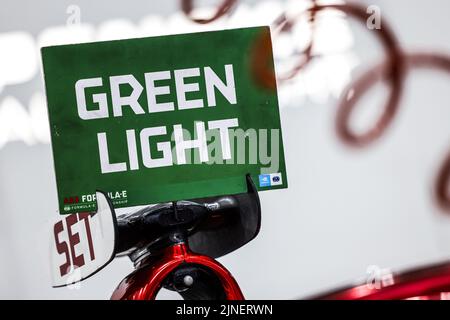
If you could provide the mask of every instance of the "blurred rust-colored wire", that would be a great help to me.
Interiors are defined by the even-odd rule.
[[[405,53],[400,47],[394,33],[384,20],[382,29],[374,29],[373,31],[381,42],[386,53],[386,59],[382,64],[370,69],[345,89],[337,109],[336,122],[337,135],[347,144],[354,147],[364,147],[378,139],[388,128],[397,113],[403,90],[403,84],[409,69],[418,67],[433,68],[450,72],[450,56],[437,53]],[[382,113],[372,126],[362,133],[357,133],[352,130],[350,124],[350,118],[360,98],[379,81],[388,82],[390,90],[388,98],[383,107]],[[328,9],[338,10],[357,20],[365,25],[368,18],[366,8],[361,5],[348,3],[344,4],[318,5],[315,1],[307,11],[311,14],[310,22],[314,25],[314,14],[320,11]],[[443,209],[450,210],[450,194],[448,190],[450,182],[450,153],[440,168],[435,185],[435,191],[437,202]],[[293,77],[312,60],[313,56],[311,52],[313,47],[314,35],[312,35],[308,46],[302,54],[305,58],[286,76],[278,77],[280,83]],[[289,28],[281,27],[282,32],[288,31],[294,22],[284,14],[274,22],[273,26],[277,28],[285,24]],[[252,71],[265,65],[261,63],[264,50],[255,53],[254,65]],[[259,70],[256,75],[264,80],[264,73]]]
[[[385,63],[386,65],[386,71],[381,74],[380,70],[373,70],[351,86],[352,91],[352,95],[344,95],[350,98],[341,102],[338,109],[337,120],[337,129],[339,137],[348,144],[355,146],[363,146],[377,139],[388,125],[396,113],[402,92],[402,86],[404,74],[404,66],[401,52],[397,44],[397,40],[391,29],[385,23],[382,29],[375,29],[374,32],[381,42],[388,58]],[[359,98],[374,84],[376,80],[382,80],[390,82],[391,86],[389,98],[384,106],[382,115],[369,130],[362,134],[357,134],[351,131],[348,125],[351,114]],[[368,17],[365,6],[354,4],[341,4],[319,5],[314,1],[311,6],[306,12],[310,14],[312,24],[314,24],[314,17],[316,13],[324,10],[331,9],[340,11],[357,20],[365,25]],[[307,47],[302,54],[305,58],[286,75],[277,78],[282,82],[292,78],[313,59],[312,50],[314,43],[314,34],[313,34]],[[304,12],[292,19],[288,19],[286,15],[283,15],[274,22],[273,26],[277,28],[286,25],[291,26]],[[255,56],[263,55],[264,51],[254,52]],[[281,32],[290,30],[282,27]],[[255,63],[262,58],[256,58]],[[273,36],[277,36],[276,32]]]
[[[289,19],[286,13],[281,14],[271,25],[274,37],[275,37],[282,33],[290,32],[295,24],[304,14],[309,16],[309,20],[311,27],[311,38],[309,39],[309,43],[303,51],[299,54],[298,61],[292,69],[284,74],[278,74],[277,79],[280,84],[295,77],[313,58],[312,54],[313,44],[313,40],[312,36],[314,32],[314,24],[316,12],[315,8],[317,7],[316,0],[312,0],[311,10],[309,10]],[[262,34],[256,42],[251,54],[251,71],[255,80],[262,86],[272,90],[276,90],[276,82],[273,81],[273,75],[274,71],[268,66],[268,62],[272,60],[271,51],[271,39],[269,34]]]
[[[337,130],[339,137],[349,144],[355,146],[362,146],[371,142],[380,136],[395,114],[397,110],[402,90],[403,76],[403,60],[394,34],[388,26],[384,25],[382,29],[374,29],[375,33],[381,41],[388,57],[388,61],[387,72],[383,75],[385,79],[391,83],[391,89],[389,97],[385,105],[381,117],[376,122],[372,128],[362,135],[358,135],[352,132],[347,124],[357,101],[374,83],[374,79],[375,74],[369,74],[352,85],[353,94],[349,99],[342,102],[338,108],[337,121]],[[297,20],[304,14],[309,14],[311,23],[314,27],[315,17],[316,13],[328,9],[338,10],[352,17],[365,24],[367,19],[366,8],[360,5],[352,4],[318,5],[314,0],[311,7],[304,12],[292,18],[288,18],[285,13],[275,20],[272,26],[275,30],[274,37],[283,32],[289,32]],[[266,37],[262,37],[257,44],[252,52],[252,71],[257,81],[268,88],[274,89],[275,85],[271,84],[270,77],[271,73],[267,68],[266,60],[267,62],[269,52],[270,38]],[[281,83],[294,77],[314,58],[312,51],[314,43],[314,28],[311,28],[312,34],[309,43],[304,51],[300,54],[302,57],[297,65],[290,71],[283,75],[278,75],[277,79]],[[381,79],[379,75],[375,79]]]
[[[358,99],[380,79],[386,79],[389,75],[390,69],[388,63],[384,62],[374,67],[368,71],[350,85],[344,91],[343,97],[349,96],[350,92],[353,92],[350,99],[341,101],[338,110],[336,121],[336,126],[338,134],[342,139],[351,145],[364,146],[370,143],[381,135],[392,121],[397,107],[396,105],[391,106],[388,102],[387,109],[387,115],[381,118],[369,134],[359,136],[351,131],[349,123],[350,113],[354,108]],[[441,70],[450,73],[450,55],[446,55],[441,53],[423,52],[416,52],[408,53],[399,51],[401,57],[403,62],[403,72],[402,79],[406,78],[408,72],[415,68],[424,68]],[[450,210],[450,194],[448,190],[450,183],[450,153],[441,166],[436,179],[435,186],[436,199],[440,207],[446,210]],[[397,97],[395,103],[398,103],[400,97]]]
[[[450,194],[449,190],[450,180],[450,151],[441,167],[437,176],[436,183],[436,194],[439,205],[445,210],[450,210]]]
[[[181,0],[181,9],[190,20],[197,23],[202,24],[206,24],[214,21],[218,19],[226,14],[230,11],[237,1],[238,0],[224,0],[217,8],[216,12],[209,18],[197,18],[192,15],[193,7],[193,0]]]
[[[400,101],[403,91],[403,84],[409,70],[413,68],[432,68],[445,71],[450,73],[450,56],[437,53],[405,53],[400,47],[393,31],[384,19],[382,28],[372,30],[381,42],[386,54],[384,62],[372,68],[366,72],[344,90],[341,101],[338,106],[336,118],[336,133],[347,144],[354,147],[364,147],[377,140],[388,128],[398,111]],[[314,43],[314,32],[316,13],[328,9],[338,10],[366,25],[368,17],[367,8],[363,5],[352,3],[319,5],[316,0],[311,0],[310,8],[296,16],[289,18],[286,12],[273,21],[272,27],[275,37],[282,33],[291,31],[293,26],[304,14],[308,14],[311,30],[311,37],[307,46],[299,55],[299,59],[296,65],[286,74],[278,75],[277,79],[280,84],[294,77],[314,58],[312,51]],[[383,110],[379,118],[364,133],[357,133],[352,130],[350,124],[350,118],[358,102],[379,80],[390,84],[390,90],[388,98],[383,106]],[[252,50],[251,65],[251,72],[258,83],[268,89],[276,90],[276,83],[273,67],[268,63],[272,61],[271,50],[271,34],[263,32]],[[450,153],[439,170],[435,185],[437,202],[443,209],[450,210]],[[215,14],[210,19],[201,19],[192,17],[192,0],[182,0],[182,11],[193,21],[199,23],[209,23],[225,15],[235,4],[238,0],[225,0],[219,5]]]

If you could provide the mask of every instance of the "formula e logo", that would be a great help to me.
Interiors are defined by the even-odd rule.
[[[259,175],[259,186],[262,187],[268,187],[273,186],[282,185],[282,178],[281,173],[275,173],[271,174],[263,174]]]

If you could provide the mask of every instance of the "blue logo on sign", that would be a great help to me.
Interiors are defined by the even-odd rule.
[[[267,187],[271,185],[270,176],[269,174],[263,174],[259,175],[259,186],[262,187]]]

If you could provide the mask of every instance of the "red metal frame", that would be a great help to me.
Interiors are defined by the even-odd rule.
[[[227,300],[244,300],[244,297],[236,281],[227,269],[218,262],[210,257],[193,253],[185,242],[165,248],[162,256],[152,262],[146,264],[122,280],[112,295],[111,300],[155,300],[165,278],[173,271],[183,263],[190,263],[205,266],[216,274],[223,286]],[[400,300],[405,299],[428,300],[450,300],[450,262],[442,264],[421,268],[395,275],[392,274],[392,282],[380,288],[376,288],[365,283],[351,287],[345,288],[314,297],[312,299],[327,300]]]
[[[450,262],[436,265],[430,267],[422,268],[392,276],[392,283],[378,289],[366,284],[361,284],[353,287],[349,287],[316,297],[314,299],[327,300],[402,300],[406,299],[429,300],[450,300]]]
[[[244,300],[244,297],[236,281],[228,270],[218,262],[210,257],[193,253],[185,243],[181,243],[166,248],[160,258],[141,267],[121,281],[110,299],[115,300],[154,300],[162,286],[163,281],[173,271],[183,263],[190,263],[205,266],[216,274],[223,286],[227,300]],[[365,283],[351,287],[345,288],[314,297],[312,299],[325,300],[401,300],[405,299],[424,300],[450,300],[450,262],[442,264],[421,268],[395,275],[393,273],[391,284],[376,288]]]
[[[215,260],[207,256],[197,254],[190,251],[187,243],[181,243],[166,248],[161,258],[138,269],[134,272],[123,279],[114,292],[111,299],[116,300],[153,300],[159,291],[165,278],[176,268],[184,263],[190,263],[205,266],[214,272],[221,282],[225,292],[227,300],[244,300],[244,297],[236,281],[228,270]]]

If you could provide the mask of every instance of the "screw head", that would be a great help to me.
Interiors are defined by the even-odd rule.
[[[194,280],[192,276],[188,275],[186,275],[183,279],[183,283],[188,287],[192,286],[194,282]]]

